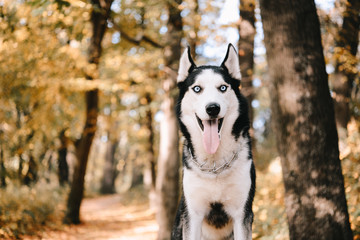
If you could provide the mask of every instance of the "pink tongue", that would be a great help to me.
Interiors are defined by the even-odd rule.
[[[218,119],[214,119],[216,120],[204,121],[202,121],[203,125],[204,125],[203,142],[205,149],[208,154],[214,154],[217,150],[220,141],[218,133]]]

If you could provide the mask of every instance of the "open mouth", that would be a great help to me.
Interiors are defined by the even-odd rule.
[[[196,118],[201,129],[202,129],[203,145],[205,150],[208,154],[212,154],[216,153],[220,143],[220,135],[219,133],[221,129],[223,121],[223,118],[206,120],[201,120],[196,114]]]
[[[225,118],[214,119],[206,120],[202,120],[195,114],[197,121],[202,131],[204,131],[204,126],[203,121],[207,121],[205,122],[211,125],[216,123],[217,120],[218,122],[218,134],[220,131],[222,126],[223,120]]]

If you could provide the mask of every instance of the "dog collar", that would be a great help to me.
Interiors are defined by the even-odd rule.
[[[190,160],[203,172],[218,174],[222,172],[226,169],[230,168],[231,164],[237,157],[238,153],[234,153],[233,157],[228,161],[217,167],[215,160],[213,167],[205,167],[206,162],[202,163],[199,163],[193,155],[191,149],[189,148],[190,155]]]

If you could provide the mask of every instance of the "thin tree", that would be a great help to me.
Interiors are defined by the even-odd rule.
[[[0,128],[0,188],[6,188],[7,184],[6,183],[6,170],[4,162],[5,162],[4,157],[4,151],[3,142],[4,134],[2,130]]]
[[[198,46],[200,41],[199,36],[200,25],[201,19],[201,15],[199,7],[199,3],[198,0],[193,0],[191,3],[192,9],[191,13],[191,17],[190,17],[192,21],[191,24],[192,29],[189,33],[189,38],[188,40],[191,52],[191,56],[193,56],[193,59],[196,60],[197,55],[196,50],[197,46]]]
[[[154,120],[152,108],[151,106],[153,99],[150,92],[146,92],[144,98],[146,99],[146,103],[147,107],[145,113],[144,124],[148,132],[146,148],[147,155],[146,170],[149,177],[149,181],[145,183],[149,189],[149,199],[151,207],[154,207],[156,204],[156,163],[154,147],[155,131],[153,124],[153,118]]]
[[[283,171],[283,177],[285,188],[285,195],[286,211],[289,225],[290,239],[339,240],[353,238],[350,226],[341,167],[339,157],[338,143],[333,104],[330,94],[322,47],[319,22],[314,1],[310,0],[293,1],[289,0],[260,0],[260,5],[264,31],[264,39],[267,52],[267,58],[269,69],[272,117]]]
[[[242,92],[247,99],[249,104],[249,117],[251,122],[253,122],[253,110],[251,106],[251,103],[254,97],[254,92],[252,84],[253,77],[254,59],[254,40],[256,32],[255,27],[255,0],[240,0],[240,14],[239,35],[238,50],[240,66],[241,76],[242,74],[241,84],[241,88]]]
[[[65,186],[63,185],[68,184],[69,178],[69,167],[67,161],[68,144],[68,140],[65,134],[66,130],[67,129],[63,129],[60,133],[59,139],[61,144],[58,150],[58,178],[60,186]]]
[[[359,39],[359,31],[360,17],[359,13],[360,9],[360,0],[346,0],[346,8],[343,14],[343,23],[338,34],[336,43],[337,51],[335,51],[336,61],[333,86],[335,113],[337,126],[346,129],[350,118],[350,112],[349,101],[350,103],[352,85],[357,72],[356,67],[357,62],[356,57]]]
[[[240,9],[239,37],[238,45],[238,49],[240,68],[242,78],[241,81],[241,89],[243,94],[246,98],[249,104],[250,133],[252,137],[252,145],[254,150],[256,146],[255,142],[254,133],[252,125],[254,118],[254,110],[251,104],[254,98],[253,78],[254,64],[254,40],[256,32],[255,25],[255,0],[241,0],[239,9]]]
[[[31,185],[36,183],[38,179],[38,165],[33,156],[31,152],[30,153],[29,155],[28,168],[25,175],[23,179],[23,183],[28,186],[32,186]]]
[[[176,72],[178,68],[178,64],[181,54],[182,24],[181,11],[179,7],[182,0],[167,1],[167,7],[169,16],[167,24],[166,45],[164,49],[164,59],[167,76],[163,82],[164,97],[161,108],[163,113],[163,117],[160,123],[160,138],[158,164],[158,171],[156,181],[156,190],[158,206],[157,207],[157,221],[159,225],[158,239],[163,240],[170,239],[171,230],[175,217],[179,194],[179,138],[177,121],[175,113],[175,106],[176,98],[174,91],[176,87]]]
[[[112,133],[114,129],[110,129],[109,131],[108,129],[108,140],[106,143],[105,164],[103,171],[103,174],[101,182],[100,192],[103,194],[112,194],[116,192],[115,187],[115,182],[117,175],[117,171],[116,167],[117,163],[116,158],[116,153],[117,147],[119,143],[117,139],[113,135]],[[111,125],[111,123],[108,124]]]
[[[84,128],[80,139],[76,143],[76,157],[77,159],[73,175],[73,180],[71,186],[71,188],[67,202],[67,210],[64,222],[78,224],[80,223],[80,207],[83,196],[84,188],[84,181],[90,148],[97,128],[98,104],[98,89],[93,89],[95,90],[86,91],[85,95],[86,103],[86,118]],[[98,74],[98,69],[100,57],[101,57],[102,49],[101,43],[107,28],[107,21],[109,17],[112,0],[91,0],[92,8],[91,16],[92,30],[92,35],[88,52],[88,63],[97,67],[91,74],[87,75],[87,79],[90,80],[94,79]]]

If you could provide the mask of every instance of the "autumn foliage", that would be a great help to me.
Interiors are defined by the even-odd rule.
[[[119,214],[138,214],[139,218],[130,224],[130,218],[113,218],[125,228],[135,229],[137,224],[142,224],[152,231],[149,236],[156,238],[156,194],[155,187],[158,167],[157,162],[160,151],[160,122],[164,117],[164,110],[160,107],[165,98],[174,99],[177,93],[167,80],[176,75],[176,59],[171,61],[165,57],[170,42],[174,44],[172,51],[180,50],[169,35],[169,9],[176,8],[182,21],[182,27],[175,36],[181,46],[191,45],[199,65],[206,63],[216,64],[223,58],[228,42],[234,42],[234,46],[242,46],[247,43],[236,44],[245,19],[255,20],[248,37],[253,42],[249,51],[241,51],[243,59],[253,63],[246,72],[246,90],[251,101],[255,150],[254,159],[257,171],[257,186],[253,208],[255,216],[253,228],[253,239],[290,239],[286,215],[281,161],[275,145],[276,129],[271,128],[270,98],[273,92],[269,92],[270,81],[258,1],[239,1],[244,3],[238,11],[238,1],[234,1],[235,10],[228,7],[230,1],[170,0],[113,0],[106,22],[106,30],[101,43],[102,51],[97,62],[89,61],[89,47],[93,35],[92,14],[103,9],[96,7],[95,1],[77,0],[26,0],[22,1],[0,0],[0,239],[34,238],[46,236],[46,232],[73,229],[63,223],[77,159],[77,148],[84,130],[86,106],[85,94],[94,90],[98,94],[96,130],[90,150],[86,169],[84,197],[103,202],[106,197],[98,197],[103,193],[116,193],[120,200],[116,206]],[[350,13],[359,13],[358,5],[350,5],[353,1],[339,0],[327,5],[317,5],[326,69],[329,76],[330,94],[334,101],[345,100],[347,129],[338,124],[340,158],[345,184],[345,190],[351,227],[355,239],[360,239],[360,131],[359,58],[358,50],[351,52],[343,43],[344,31],[342,21]],[[342,74],[342,79],[352,79],[344,98],[339,97],[338,74]],[[85,224],[91,217],[104,220],[104,215],[96,216],[84,213],[84,228],[90,231]],[[111,209],[104,209],[99,214],[111,215]],[[239,12],[249,16],[240,19]],[[255,54],[249,58],[245,53]]]

